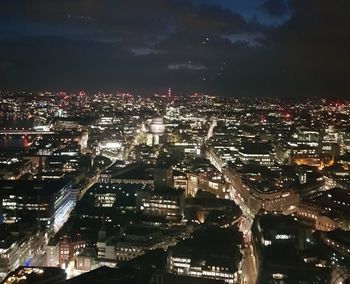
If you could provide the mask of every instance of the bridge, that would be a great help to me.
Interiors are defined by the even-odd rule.
[[[8,129],[2,129],[4,130],[0,130],[0,135],[51,135],[56,133],[52,131],[37,130],[31,129],[12,129],[6,130]]]
[[[56,133],[50,130],[52,122],[42,117],[35,117],[33,123],[33,125],[29,127],[28,125],[24,127],[18,126],[19,125],[9,126],[10,125],[5,126],[6,124],[0,128],[0,135],[47,135],[54,134]]]

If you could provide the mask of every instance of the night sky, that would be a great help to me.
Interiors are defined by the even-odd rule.
[[[34,1],[0,0],[0,89],[5,90],[48,90],[125,91],[141,94],[165,92],[170,86],[175,94],[202,92],[215,95],[238,96],[264,96],[301,97],[305,96],[350,97],[350,0],[145,0],[62,0],[58,1],[50,0]]]

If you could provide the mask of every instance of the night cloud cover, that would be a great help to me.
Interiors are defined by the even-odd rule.
[[[0,88],[7,90],[85,90],[128,91],[144,94],[163,92],[171,86],[175,93],[202,92],[218,95],[237,96],[338,96],[347,97],[350,90],[348,75],[350,70],[350,59],[348,52],[350,45],[350,3],[346,0],[251,0],[247,1],[239,0],[147,0],[116,1],[92,0],[35,1],[1,0],[0,5]]]

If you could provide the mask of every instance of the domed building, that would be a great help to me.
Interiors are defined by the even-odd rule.
[[[153,136],[153,143],[154,145],[158,145],[160,136],[164,135],[165,131],[165,125],[163,119],[164,118],[158,117],[154,118],[153,118],[151,122],[150,129]]]

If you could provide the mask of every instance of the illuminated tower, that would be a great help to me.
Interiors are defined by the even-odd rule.
[[[172,94],[171,88],[168,88],[168,98],[171,98]]]
[[[167,99],[168,102],[171,103],[173,101],[172,92],[171,88],[168,88]]]

